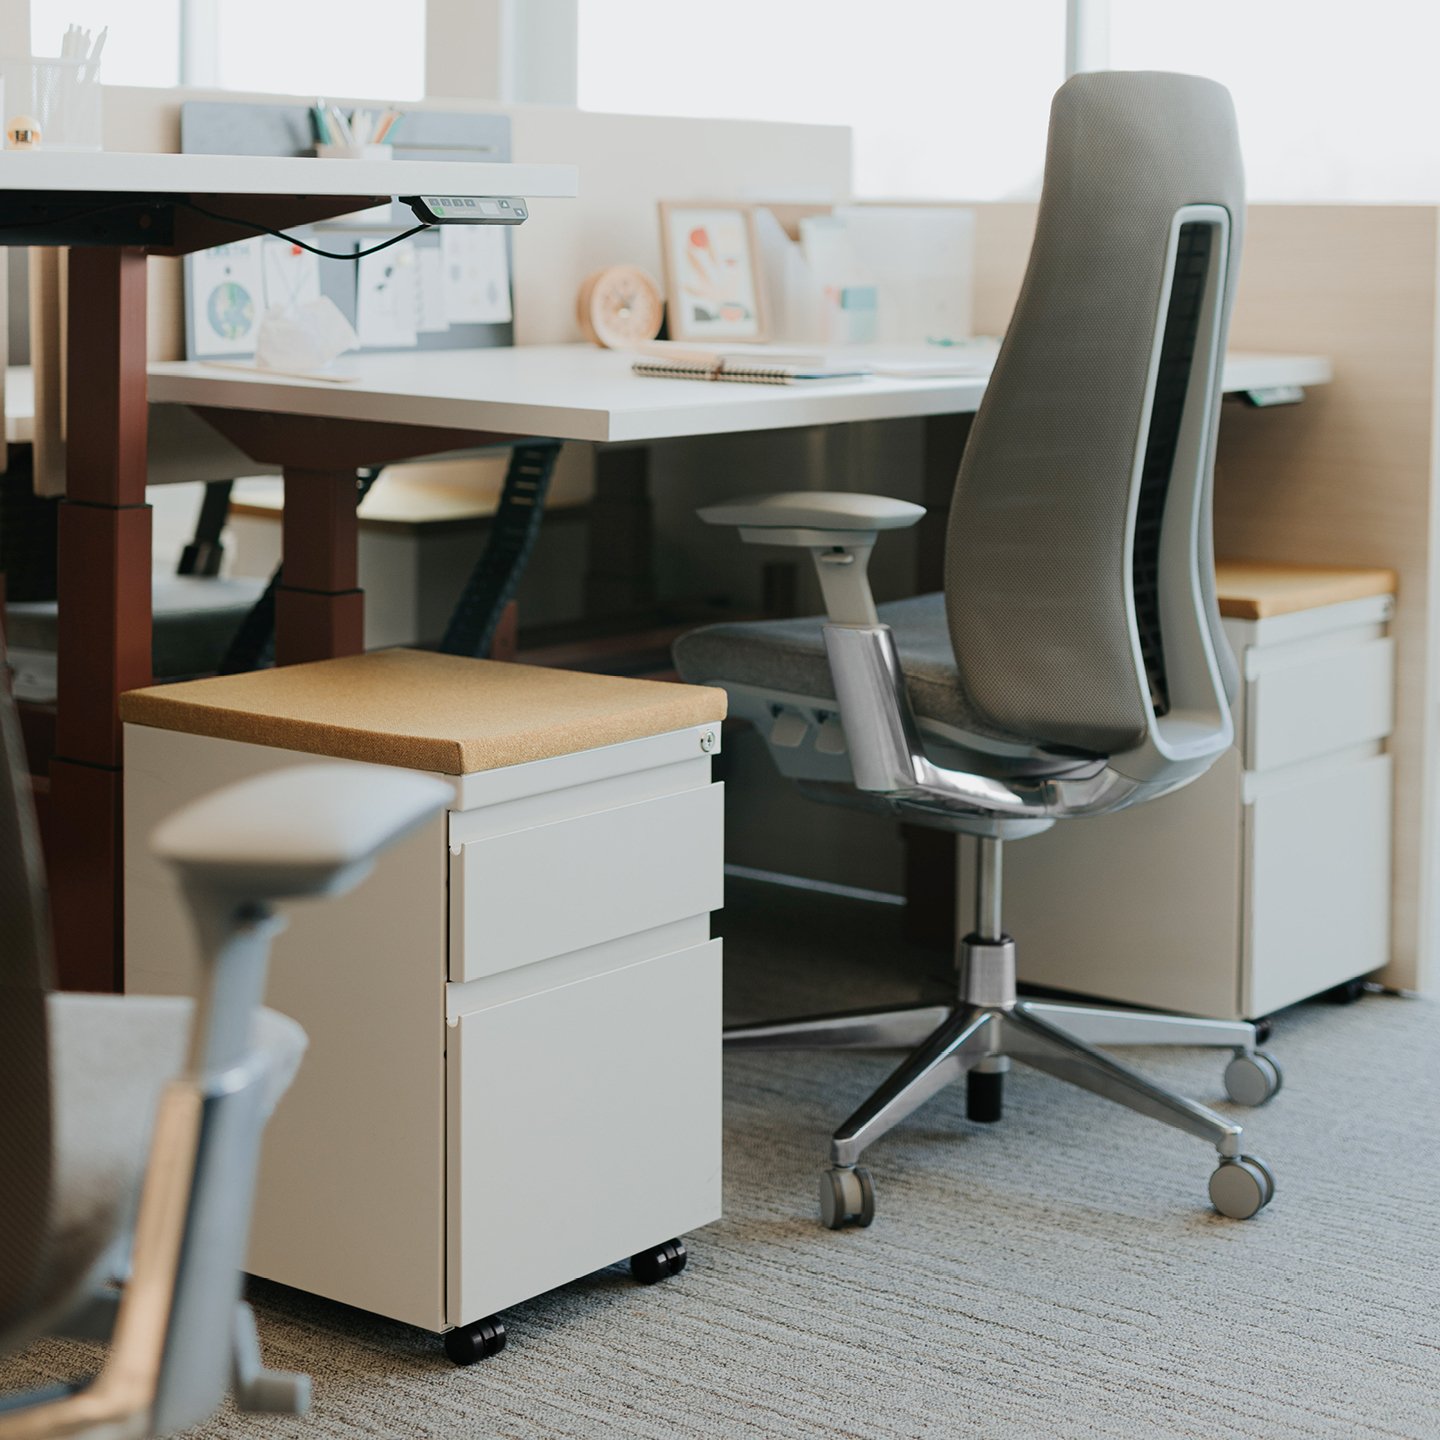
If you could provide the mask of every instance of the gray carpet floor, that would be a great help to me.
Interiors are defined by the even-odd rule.
[[[509,1311],[510,1346],[499,1358],[462,1371],[449,1366],[432,1337],[274,1285],[252,1285],[267,1361],[314,1375],[315,1407],[305,1420],[222,1414],[198,1433],[208,1436],[558,1437],[1015,1437],[1265,1437],[1440,1438],[1440,1004],[1374,995],[1349,1008],[1309,1004],[1281,1015],[1269,1046],[1285,1066],[1285,1089],[1249,1123],[1249,1145],[1276,1169],[1276,1201],[1250,1223],[1220,1220],[1205,1203],[1211,1156],[1204,1145],[1027,1071],[1012,1071],[1002,1125],[967,1124],[962,1090],[939,1096],[866,1156],[877,1182],[878,1216],[871,1230],[827,1233],[815,1221],[815,1184],[830,1129],[885,1075],[887,1057],[768,1056],[727,1059],[725,1219],[688,1237],[692,1261],[682,1276],[646,1290],[617,1267]],[[947,991],[944,958],[906,952],[896,939],[899,911],[732,882],[727,920],[727,1000],[737,1016],[894,1001]],[[0,1367],[0,1391],[93,1368],[96,1350],[48,1340]],[[1130,1051],[1136,1064],[1208,1103],[1219,1099],[1221,1063],[1213,1054]]]

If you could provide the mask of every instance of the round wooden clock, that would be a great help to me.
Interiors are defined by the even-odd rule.
[[[661,292],[655,281],[639,267],[621,264],[604,268],[589,275],[582,284],[578,299],[578,319],[586,338],[602,347],[623,349],[655,338],[662,325],[664,308]]]

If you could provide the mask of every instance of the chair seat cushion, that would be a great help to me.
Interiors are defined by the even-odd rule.
[[[184,998],[56,993],[48,997],[56,1165],[54,1178],[52,1242],[33,1334],[39,1333],[107,1277],[99,1271],[114,1243],[128,1232],[148,1156],[148,1144],[161,1089],[182,1068],[193,1012],[193,1002]],[[307,1042],[299,1024],[272,1011],[258,1012],[252,1039],[266,1061],[265,1110],[268,1114],[293,1079]]]
[[[152,583],[153,638],[152,667],[156,679],[177,679],[215,671],[241,624],[266,587],[264,580],[224,577],[179,576],[156,573]],[[6,640],[12,649],[48,653],[57,650],[58,608],[54,600],[11,603],[5,607]]]
[[[713,625],[691,632],[675,643],[675,660],[682,678],[695,683],[732,683],[784,694],[834,700],[835,690],[823,639],[824,616],[797,619]],[[935,593],[878,606],[879,619],[892,628],[911,700],[918,718],[934,721],[977,736],[1007,739],[978,713],[959,684],[942,593]]]

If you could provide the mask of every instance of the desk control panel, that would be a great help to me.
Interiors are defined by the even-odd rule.
[[[517,225],[523,223],[529,215],[526,201],[520,197],[499,198],[460,196],[418,195],[400,197],[403,203],[408,204],[421,221],[428,224],[472,224]]]
[[[1242,397],[1245,403],[1254,408],[1264,408],[1302,403],[1305,397],[1305,391],[1302,386],[1291,384],[1282,384],[1265,387],[1252,388],[1242,392]]]

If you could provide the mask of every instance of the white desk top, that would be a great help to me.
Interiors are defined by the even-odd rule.
[[[884,377],[784,386],[639,377],[630,372],[633,357],[583,344],[349,355],[336,366],[360,378],[349,384],[254,374],[192,362],[162,362],[149,366],[150,401],[342,419],[353,419],[601,442],[636,441],[975,411],[985,387],[984,377],[905,379]],[[1223,384],[1228,391],[1323,384],[1332,377],[1324,357],[1238,354],[1227,357]]]
[[[400,193],[569,199],[578,193],[577,171],[574,166],[442,161],[321,159],[293,157],[47,151],[0,151],[0,190],[55,193],[74,192],[146,194],[395,196]]]

